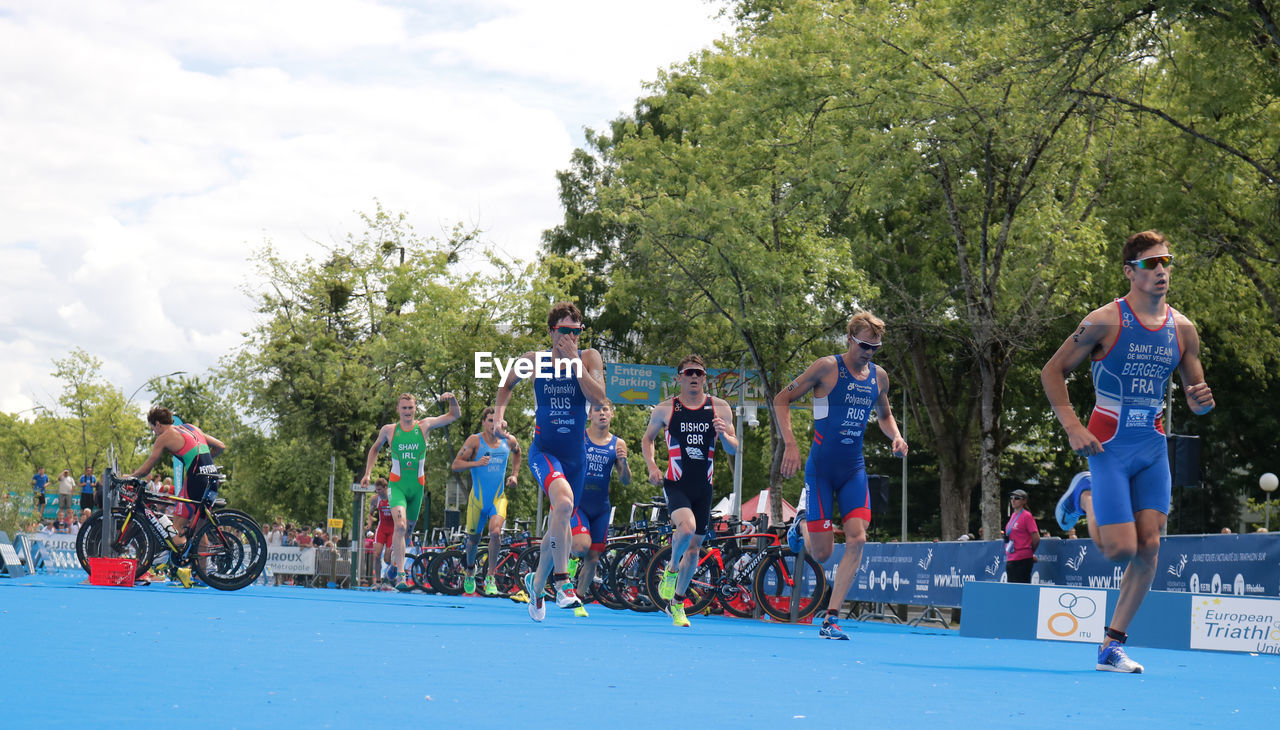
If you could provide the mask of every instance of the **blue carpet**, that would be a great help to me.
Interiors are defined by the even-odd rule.
[[[353,727],[385,723],[446,723],[478,727],[645,728],[670,724],[715,727],[987,727],[1005,721],[1055,726],[1065,721],[1204,726],[1235,722],[1269,726],[1280,703],[1280,657],[1136,648],[1131,654],[1148,669],[1145,675],[1118,675],[1094,671],[1095,648],[1081,644],[963,638],[949,631],[845,621],[851,642],[822,641],[815,627],[718,617],[691,616],[692,628],[676,629],[665,615],[615,612],[594,605],[587,620],[549,605],[546,622],[533,624],[524,605],[501,599],[257,586],[231,593],[163,585],[128,588],[89,587],[79,575],[0,579],[0,631],[6,689],[0,693],[0,727]]]

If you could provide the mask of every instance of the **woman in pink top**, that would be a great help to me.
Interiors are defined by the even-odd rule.
[[[1040,535],[1034,518],[1026,508],[1027,496],[1025,490],[1017,489],[1010,493],[1012,513],[1004,530],[1007,582],[1012,583],[1030,583],[1033,566],[1035,562],[1034,553],[1040,543]]]

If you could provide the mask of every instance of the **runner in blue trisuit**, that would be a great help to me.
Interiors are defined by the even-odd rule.
[[[535,432],[528,454],[528,466],[537,484],[546,492],[551,506],[549,525],[543,538],[538,568],[525,576],[524,583],[529,599],[528,612],[536,622],[545,619],[544,590],[549,577],[557,590],[556,601],[561,608],[577,608],[582,605],[567,574],[570,544],[569,523],[584,486],[586,448],[583,436],[587,419],[587,405],[602,403],[606,398],[603,359],[595,349],[579,350],[579,339],[583,330],[581,313],[571,302],[559,302],[549,311],[547,323],[552,345],[550,352],[524,352],[522,359],[534,367],[532,380],[535,396]],[[495,403],[495,421],[501,425],[514,388],[521,378],[513,367],[500,386]]]
[[[583,495],[571,521],[572,544],[571,553],[582,560],[576,583],[579,595],[585,595],[594,580],[598,560],[605,549],[611,512],[610,484],[615,465],[620,481],[624,486],[630,484],[631,474],[627,460],[627,443],[609,431],[615,412],[611,402],[607,400],[601,404],[592,406],[589,412],[589,426],[586,432],[586,468]]]
[[[1128,626],[1150,588],[1156,569],[1161,534],[1170,506],[1171,478],[1162,419],[1165,389],[1172,372],[1178,370],[1189,408],[1201,416],[1215,406],[1199,357],[1200,343],[1195,324],[1166,303],[1173,260],[1165,237],[1154,230],[1132,235],[1123,245],[1121,261],[1131,288],[1126,296],[1089,313],[1045,365],[1040,378],[1054,412],[1067,433],[1072,451],[1088,460],[1089,471],[1077,474],[1055,510],[1061,527],[1068,530],[1085,514],[1092,538],[1109,560],[1127,564],[1111,619],[1099,648],[1096,667],[1100,671],[1141,673],[1144,667],[1128,657],[1123,647]],[[1091,359],[1096,402],[1087,427],[1081,423],[1069,400],[1066,379],[1085,359]]]
[[[845,551],[835,575],[832,594],[819,636],[843,641],[849,638],[838,625],[838,614],[858,570],[871,516],[868,483],[863,452],[863,436],[873,409],[881,432],[892,441],[892,452],[901,458],[907,454],[908,445],[901,435],[888,402],[889,380],[884,370],[870,361],[881,346],[886,323],[868,312],[859,312],[852,317],[847,327],[847,352],[819,358],[773,399],[773,407],[785,445],[780,473],[787,479],[800,467],[798,446],[791,431],[790,405],[811,389],[814,393],[814,438],[804,467],[805,495],[788,538],[791,549],[798,551],[802,539],[810,555],[819,562],[827,560],[834,551],[834,525],[838,520],[845,534]]]

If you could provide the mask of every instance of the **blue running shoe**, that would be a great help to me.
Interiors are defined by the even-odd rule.
[[[805,516],[805,510],[799,510],[787,534],[787,543],[792,552],[798,554],[803,547],[803,535],[799,526],[803,523]]]
[[[1060,527],[1064,532],[1073,528],[1084,514],[1084,510],[1080,507],[1080,496],[1083,492],[1091,490],[1091,474],[1087,471],[1075,474],[1067,490],[1059,499],[1055,508],[1055,516]]]
[[[822,638],[836,640],[849,640],[849,637],[840,628],[836,619],[826,618],[823,622],[819,633]]]
[[[1124,650],[1123,646],[1119,641],[1111,640],[1107,645],[1099,650],[1096,667],[1097,671],[1106,671],[1122,673],[1143,673],[1143,666],[1129,658]]]

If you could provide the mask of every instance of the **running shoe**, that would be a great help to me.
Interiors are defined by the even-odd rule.
[[[584,605],[579,604],[573,608],[573,612],[575,617],[583,618],[588,617],[588,613]]]
[[[579,558],[570,556],[567,567],[567,572],[571,579],[575,578],[580,564]]]
[[[803,547],[803,534],[800,527],[805,518],[805,510],[798,510],[794,520],[787,533],[787,543],[792,552],[797,554],[800,553]]]
[[[840,628],[837,620],[828,618],[823,621],[819,634],[821,638],[836,640],[849,640],[848,635],[843,632]]]
[[[513,602],[522,603],[528,603],[528,594],[523,590],[517,590],[516,592],[508,596]]]
[[[1118,641],[1112,640],[1104,647],[1099,649],[1096,667],[1097,671],[1106,671],[1122,673],[1143,673],[1143,666],[1129,658],[1124,650],[1123,645]]]
[[[184,567],[180,568],[177,568],[176,573],[178,579],[184,588],[191,588],[193,584],[192,577],[192,572],[191,568]]]
[[[1055,508],[1055,516],[1060,527],[1064,531],[1070,530],[1084,516],[1084,512],[1080,505],[1080,494],[1091,489],[1091,474],[1087,471],[1076,473],[1067,490],[1059,499]]]
[[[556,602],[559,608],[575,608],[583,606],[582,602],[576,594],[576,590],[571,582],[566,581],[556,590]]]
[[[684,603],[672,601],[668,606],[668,612],[672,619],[673,625],[679,627],[689,627],[691,624],[686,616]]]
[[[669,601],[674,597],[678,576],[678,571],[674,572],[664,569],[658,589],[659,596],[662,600]]]
[[[397,569],[393,566],[388,566],[385,576],[385,581],[388,583],[395,584],[398,573]]]
[[[464,594],[470,595],[474,595],[476,591],[476,582],[475,577],[467,574],[464,578],[463,586],[464,588]]]
[[[534,590],[534,583],[535,577],[533,571],[524,576],[523,580],[525,591],[528,597],[528,611],[531,618],[535,621],[540,622],[544,620],[546,611],[545,608],[545,600],[541,592]]]
[[[399,581],[395,583],[394,587],[397,591],[402,592],[409,592],[412,590],[412,586],[402,576]]]
[[[487,575],[484,580],[484,593],[488,596],[494,596],[498,595],[498,591],[495,578],[491,575]]]

